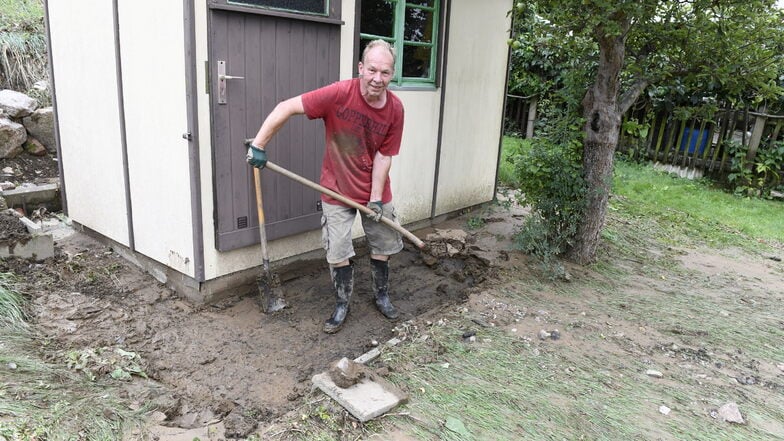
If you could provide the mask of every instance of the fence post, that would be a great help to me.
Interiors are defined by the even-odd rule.
[[[537,97],[533,96],[529,103],[527,119],[526,128],[526,138],[528,139],[533,138],[534,132],[534,123],[536,119],[537,101],[538,103]]]
[[[763,106],[758,112],[763,115],[756,115],[755,117],[753,129],[749,142],[746,158],[748,164],[751,164],[755,158],[767,121],[767,116],[762,116],[766,114],[766,106]]]

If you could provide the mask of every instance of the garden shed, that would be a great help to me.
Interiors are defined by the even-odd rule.
[[[401,222],[411,227],[424,226],[442,217],[493,200],[499,156],[507,71],[511,0],[185,0],[178,2],[115,0],[46,0],[45,7],[64,209],[71,221],[105,239],[168,284],[195,301],[211,301],[223,291],[252,281],[261,262],[252,170],[245,162],[244,140],[254,136],[264,118],[280,100],[355,75],[361,50],[370,39],[383,38],[393,43],[399,53],[392,89],[402,100],[407,111],[401,154],[394,159],[390,178]],[[319,194],[270,171],[262,171],[270,259],[280,265],[321,249]],[[296,116],[275,138],[268,149],[272,162],[317,182],[324,142],[323,123]]]

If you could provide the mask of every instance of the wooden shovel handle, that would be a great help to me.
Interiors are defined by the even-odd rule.
[[[283,175],[304,185],[327,195],[351,207],[356,209],[365,214],[373,215],[377,214],[373,210],[350,199],[334,191],[324,187],[303,177],[281,167],[267,160],[266,168]],[[425,243],[412,233],[386,217],[381,217],[380,222],[397,231],[400,233],[421,249],[425,247]]]
[[[267,244],[263,203],[260,169],[253,167],[256,198],[256,205],[259,223],[260,243],[261,248],[263,269],[268,273],[269,271],[269,260],[267,248]]]

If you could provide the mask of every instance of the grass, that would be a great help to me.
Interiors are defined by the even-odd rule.
[[[655,215],[659,220],[678,223],[672,227],[679,227],[686,233],[691,231],[710,241],[719,241],[726,245],[738,239],[737,232],[744,236],[769,241],[784,243],[784,205],[779,201],[743,198],[715,189],[710,181],[681,179],[653,169],[649,166],[617,161],[614,183],[614,193],[634,201],[634,205],[625,207],[630,214],[640,216]]]
[[[25,320],[25,298],[14,290],[13,276],[0,272],[0,439],[31,441],[41,440],[52,441],[66,440],[105,441],[121,439],[123,434],[134,428],[140,427],[143,421],[141,412],[129,410],[128,404],[119,399],[113,386],[102,381],[94,381],[60,363],[54,362],[58,355],[45,349],[44,340],[34,332]]]
[[[521,138],[506,136],[504,136],[502,144],[502,151],[500,165],[498,173],[498,180],[502,186],[511,187],[515,187],[517,183],[517,179],[515,175],[515,169],[514,165],[510,160],[510,158],[523,149],[527,148],[531,142]]]
[[[47,50],[44,32],[43,13],[43,6],[41,0],[0,0],[0,87],[36,95],[42,105],[48,105],[50,97],[31,88],[33,84],[40,80],[48,78],[47,65]]]
[[[19,29],[26,29],[42,27],[43,7],[43,2],[40,0],[0,0],[0,31]]]

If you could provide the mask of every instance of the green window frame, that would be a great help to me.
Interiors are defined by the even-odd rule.
[[[359,41],[357,59],[361,58],[362,51],[368,42],[379,38],[390,43],[396,50],[395,74],[391,82],[394,86],[403,87],[409,86],[416,87],[433,86],[437,84],[438,56],[438,48],[441,14],[441,0],[359,0],[360,5],[358,21]],[[393,17],[384,16],[383,12],[389,12]]]

